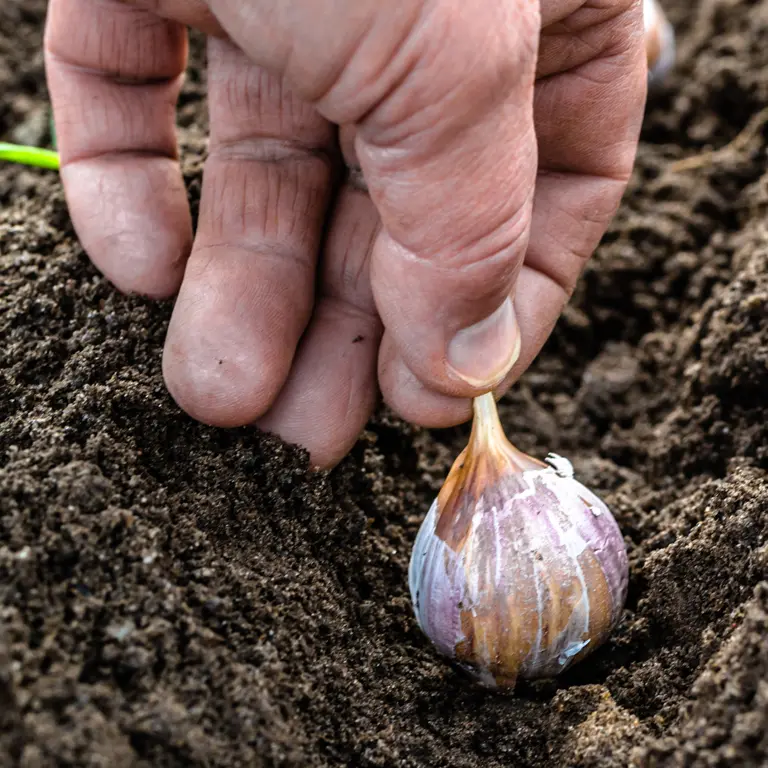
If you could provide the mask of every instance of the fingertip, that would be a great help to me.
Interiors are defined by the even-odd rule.
[[[378,318],[342,302],[325,297],[319,302],[313,321],[303,339],[294,361],[289,378],[272,407],[256,425],[265,431],[275,433],[288,442],[300,445],[309,451],[312,465],[323,470],[337,465],[353,447],[376,405],[378,394],[376,383],[376,357],[382,330]]]
[[[61,173],[71,219],[83,248],[96,266],[119,291],[160,299],[174,295],[180,286],[192,242],[192,223],[185,190],[177,163],[168,157],[130,157],[121,155],[83,160],[64,166]]]
[[[527,236],[518,232],[510,244],[494,249],[494,253],[477,260],[444,264],[409,253],[384,232],[379,235],[374,251],[372,281],[377,305],[390,337],[397,345],[399,353],[408,368],[430,389],[450,397],[469,398],[494,389],[505,377],[514,364],[519,350],[520,332],[511,295],[520,266],[521,238],[527,241]],[[527,211],[522,226],[527,227]]]
[[[219,359],[203,363],[194,359],[194,353],[182,346],[171,342],[164,348],[162,368],[165,384],[174,401],[184,412],[197,421],[217,428],[235,428],[253,423],[268,406],[263,406],[261,397],[252,398],[245,384],[245,371],[229,358],[225,360],[226,352]]]
[[[472,415],[472,402],[470,398],[454,397],[428,388],[413,372],[401,356],[391,336],[385,332],[379,352],[378,365],[379,384],[384,402],[403,419],[418,426],[429,428],[445,428],[458,425],[469,420]]]
[[[379,386],[385,403],[407,421],[428,428],[446,428],[466,422],[472,417],[472,396],[463,397],[455,396],[439,391],[415,373],[401,354],[392,334],[386,330],[380,349],[378,363]],[[567,295],[557,281],[535,269],[524,266],[519,274],[514,305],[519,329],[518,347],[514,364],[503,379],[493,390],[496,397],[500,397],[517,382],[536,357],[550,335],[567,300]]]
[[[288,374],[294,350],[281,331],[288,324],[281,322],[279,297],[273,302],[260,295],[258,284],[249,283],[247,263],[228,270],[219,267],[201,271],[199,263],[185,277],[169,325],[163,356],[163,373],[167,388],[178,405],[193,418],[209,425],[228,428],[252,424],[270,408]],[[264,327],[258,309],[263,309],[272,320]]]

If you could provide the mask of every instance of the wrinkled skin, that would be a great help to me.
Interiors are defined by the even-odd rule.
[[[490,0],[477,4],[455,0],[129,0],[51,0],[46,33],[46,63],[62,162],[62,177],[74,225],[91,260],[119,289],[158,298],[178,294],[165,345],[163,371],[170,392],[182,408],[200,421],[224,427],[254,423],[308,449],[316,466],[332,466],[350,449],[381,394],[405,418],[427,426],[449,426],[471,418],[471,397],[496,386],[501,392],[517,379],[542,347],[587,260],[618,206],[632,167],[645,99],[646,69],[641,6],[637,0]],[[209,33],[210,138],[197,230],[194,234],[177,156],[174,117],[187,51],[186,25]]]

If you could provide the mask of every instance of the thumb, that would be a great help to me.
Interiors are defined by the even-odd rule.
[[[539,30],[538,4],[505,2],[453,3],[441,22],[425,26],[421,52],[406,82],[359,125],[355,149],[383,225],[372,255],[371,277],[376,303],[387,332],[403,361],[425,386],[448,395],[467,397],[500,384],[519,355],[520,335],[514,308],[514,287],[527,248],[537,167],[537,150],[533,118],[533,91]]]

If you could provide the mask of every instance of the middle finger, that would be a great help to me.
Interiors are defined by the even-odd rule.
[[[298,342],[308,322],[313,308],[316,261],[331,188],[336,143],[334,128],[272,76],[253,64],[228,40],[209,39],[209,71],[210,151],[204,170],[198,230],[168,331],[163,364],[167,386],[180,406],[198,420],[218,426],[236,426],[251,423],[268,410],[288,376]]]

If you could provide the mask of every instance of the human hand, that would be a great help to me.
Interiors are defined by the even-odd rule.
[[[316,466],[332,466],[351,448],[377,402],[377,381],[386,402],[406,419],[428,426],[450,426],[471,417],[471,396],[511,386],[538,353],[620,201],[633,164],[645,99],[646,68],[640,0],[488,0],[475,6],[460,0],[206,0],[50,0],[45,44],[47,74],[56,123],[63,183],[75,230],[92,261],[120,290],[162,298],[178,293],[164,349],[163,370],[169,391],[184,410],[203,422],[224,427],[254,423],[308,449]],[[210,34],[208,74],[210,134],[197,231],[194,235],[176,149],[175,106],[186,63],[186,24]],[[351,170],[337,185],[343,159]]]

